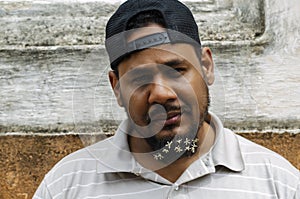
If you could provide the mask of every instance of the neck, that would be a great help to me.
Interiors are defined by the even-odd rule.
[[[205,121],[202,126],[198,131],[197,136],[199,140],[197,144],[198,146],[197,150],[192,156],[182,157],[176,160],[171,163],[167,164],[165,162],[158,160],[154,160],[152,152],[153,152],[151,148],[145,139],[131,136],[129,136],[129,145],[132,153],[136,160],[144,167],[157,173],[163,177],[171,182],[175,182],[190,165],[196,160],[204,154],[208,152],[214,143],[215,135],[214,129]]]

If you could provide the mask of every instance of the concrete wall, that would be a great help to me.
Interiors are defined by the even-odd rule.
[[[54,163],[67,154],[99,139],[105,134],[112,134],[120,121],[124,116],[124,112],[117,107],[106,77],[109,65],[104,46],[104,26],[107,20],[119,3],[109,3],[104,1],[46,0],[42,1],[26,0],[0,1],[0,147],[0,179],[0,198],[30,198],[43,176]],[[226,126],[245,136],[274,150],[288,158],[294,165],[300,168],[300,143],[299,139],[300,125],[300,24],[300,3],[296,0],[283,1],[275,0],[199,0],[186,2],[195,15],[203,45],[213,48],[217,78],[215,85],[210,88],[212,97],[212,110],[221,117]],[[96,136],[84,136],[85,133],[92,133]]]
[[[103,46],[104,30],[104,24],[117,6],[100,1],[94,1],[85,3],[58,1],[0,1],[0,25],[2,34],[0,34],[0,84],[1,88],[0,97],[0,133],[11,132],[27,132],[53,129],[57,131],[77,131],[77,128],[90,128],[91,124],[97,125],[97,121],[106,120],[121,120],[124,114],[115,114],[120,112],[116,105],[106,77],[109,63]],[[229,127],[240,129],[298,129],[300,98],[298,87],[299,83],[299,20],[293,19],[298,10],[292,11],[299,3],[295,2],[288,3],[284,6],[276,1],[267,1],[259,0],[248,2],[241,0],[231,0],[223,1],[205,0],[187,3],[194,13],[199,27],[200,35],[204,45],[209,46],[213,49],[217,72],[217,80],[215,85],[211,87],[212,99],[212,110],[217,113]],[[98,124],[97,132],[102,128]]]

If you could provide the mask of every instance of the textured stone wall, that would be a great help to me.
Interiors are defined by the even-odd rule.
[[[98,121],[114,120],[118,121],[123,118],[124,114],[116,105],[106,75],[109,65],[106,53],[103,46],[104,26],[107,20],[119,3],[113,4],[100,1],[52,1],[0,1],[0,27],[2,34],[0,34],[0,88],[0,133],[11,132],[42,132],[63,131],[79,133],[88,129],[92,126],[96,127],[97,132],[102,131]],[[200,36],[204,45],[212,48],[216,66],[217,82],[210,88],[212,97],[212,110],[220,116],[228,127],[239,129],[298,129],[300,97],[297,87],[299,83],[299,23],[294,18],[292,3],[298,5],[296,1],[282,5],[276,1],[268,0],[245,1],[241,0],[200,0],[192,2],[186,2],[193,12],[199,27]],[[286,27],[294,31],[287,31]]]

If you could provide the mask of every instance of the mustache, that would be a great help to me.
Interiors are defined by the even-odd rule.
[[[183,106],[181,106],[178,104],[153,104],[149,109],[147,116],[147,121],[150,122],[152,121],[150,120],[161,119],[166,119],[177,114],[181,114],[185,111],[187,111],[187,107]]]

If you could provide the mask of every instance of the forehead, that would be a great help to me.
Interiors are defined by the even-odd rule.
[[[200,63],[194,47],[188,44],[182,44],[166,44],[150,48],[140,51],[136,52],[132,54],[126,59],[122,61],[119,65],[119,74],[123,74],[129,70],[133,69],[140,66],[151,65],[158,65],[163,64],[167,62],[174,61],[180,61],[189,66],[197,68],[200,66]]]

